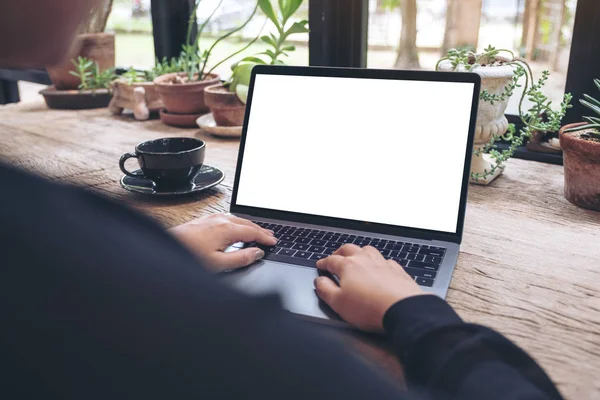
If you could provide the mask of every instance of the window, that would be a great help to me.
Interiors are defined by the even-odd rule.
[[[165,56],[169,58],[179,54],[182,46],[187,40],[187,22],[195,4],[195,0],[172,0],[166,1],[152,0],[153,10],[154,34],[157,54],[161,58]],[[200,46],[201,50],[206,50],[222,35],[242,25],[251,17],[257,0],[201,0],[196,13],[197,26],[201,26],[206,23],[201,36]],[[259,9],[247,24],[240,30],[218,43],[213,50],[207,66],[210,68],[232,54],[249,44],[249,47],[217,67],[215,71],[223,77],[229,76],[231,72],[231,65],[245,57],[255,55],[268,49],[268,45],[262,41],[259,37],[275,31],[275,27]],[[291,65],[308,65],[308,34],[298,33],[288,38],[286,42],[295,46],[295,51],[288,51],[288,57],[283,56],[282,60]],[[306,0],[287,23],[288,26],[297,21],[308,19],[308,1]]]
[[[106,31],[115,33],[115,60],[117,66],[127,68],[132,67],[143,69],[153,66],[155,59],[153,37],[152,33],[153,29],[151,15],[151,7],[150,0],[114,0],[111,13],[107,22]]]
[[[209,48],[217,38],[228,32],[241,26],[251,16],[256,4],[256,0],[202,0],[199,5],[197,12],[197,21],[200,26],[214,13],[206,25],[201,36],[200,48],[204,50]],[[249,47],[239,54],[233,57],[214,70],[223,77],[229,76],[231,72],[230,66],[237,61],[242,59],[265,51],[270,47],[260,39],[253,41],[258,37],[274,32],[276,28],[259,9],[246,26],[240,31],[219,43],[212,52],[208,65],[210,67],[254,41]],[[308,65],[308,34],[294,34],[286,41],[295,46],[295,50],[288,52],[289,56],[280,58],[288,65]],[[305,1],[287,24],[291,26],[292,22],[308,19],[308,2]]]
[[[546,70],[550,71],[550,78],[546,84],[545,91],[554,104],[559,104],[564,96],[577,0],[369,0],[369,19],[367,64],[369,68],[435,69],[436,61],[451,48],[470,48],[480,51],[489,45],[502,49],[507,49],[529,61],[536,79]],[[518,114],[518,104],[521,94],[517,92],[512,96],[507,110],[507,114]]]

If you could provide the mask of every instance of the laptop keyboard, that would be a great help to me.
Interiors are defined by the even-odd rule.
[[[271,223],[252,221],[261,227],[274,231],[279,242],[273,247],[258,246],[265,251],[264,259],[311,267],[316,267],[316,261],[332,254],[343,245],[349,243],[362,247],[371,245],[380,251],[384,258],[393,260],[402,266],[405,270],[419,285],[429,287],[433,286],[439,268],[443,260],[446,250],[445,248],[384,239],[374,237],[343,234],[322,230],[295,227]],[[248,243],[245,247],[257,246],[257,243]]]

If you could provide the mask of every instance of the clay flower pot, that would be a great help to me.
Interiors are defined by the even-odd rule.
[[[205,89],[205,100],[213,115],[215,121],[218,126],[242,126],[244,120],[246,105],[240,101],[236,93],[231,92],[222,84],[219,84],[210,86]]]
[[[546,133],[537,131],[531,133],[533,134],[532,138],[527,142],[526,147],[528,150],[537,152],[553,154],[562,154],[562,149],[560,148],[559,139],[553,137],[545,140]]]
[[[581,137],[585,135],[586,131],[572,132],[568,133],[564,130],[582,125],[583,123],[565,125],[559,132],[560,138],[560,144],[563,150],[564,172],[565,183],[564,188],[564,194],[566,199],[572,203],[581,207],[590,209],[600,211],[600,141],[588,140]]]
[[[89,34],[79,34],[73,46],[74,50],[68,60],[63,65],[47,68],[48,73],[52,82],[57,90],[77,90],[80,83],[80,79],[70,74],[69,71],[75,71],[75,67],[70,60],[79,56],[87,58],[97,62],[101,71],[106,70],[115,66],[115,35],[112,33],[91,33]]]
[[[483,100],[479,101],[474,142],[474,152],[486,146],[492,139],[494,134],[498,135],[502,135],[507,132],[509,124],[505,114],[509,99],[508,98],[504,101],[491,103]],[[491,94],[500,94],[513,78],[514,74],[514,68],[508,65],[503,65],[499,66],[487,66],[474,68],[472,72],[477,73],[481,78],[481,91],[487,90]],[[471,172],[474,173],[484,174],[484,171],[490,171],[494,162],[489,155],[485,154],[478,155],[472,154]],[[504,171],[499,167],[494,174],[483,179],[475,180],[471,178],[471,183],[486,185],[490,183]],[[440,64],[440,70],[445,71],[453,71],[454,69],[450,61],[445,61]],[[464,66],[458,70],[464,72]]]
[[[111,99],[111,94],[108,89],[82,90],[56,90],[53,85],[49,87],[44,89],[39,92],[44,98],[48,107],[51,109],[65,109],[70,110],[91,109],[107,107]]]
[[[156,89],[154,83],[150,82],[138,82],[130,84],[126,82],[118,80],[112,83],[112,99],[109,108],[112,114],[119,115],[126,109],[132,110],[137,120],[148,120],[151,111],[158,111],[165,107]]]
[[[176,83],[182,78],[186,78],[186,73],[174,73],[161,76],[154,80],[155,87],[166,109],[169,113],[180,114],[194,114],[198,115],[210,112],[205,102],[204,93],[205,88],[220,82],[218,75],[212,73],[202,81],[196,81],[181,83]]]

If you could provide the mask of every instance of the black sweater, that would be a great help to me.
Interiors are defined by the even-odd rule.
[[[229,289],[204,270],[186,250],[154,222],[116,203],[77,189],[55,185],[23,173],[0,167],[0,371],[0,398],[7,399],[280,399],[497,399],[556,399],[561,397],[550,380],[531,358],[502,336],[486,328],[464,323],[444,301],[432,296],[419,296],[396,303],[384,316],[385,331],[405,367],[409,392],[372,370],[313,326],[283,311],[273,298],[250,298]]]

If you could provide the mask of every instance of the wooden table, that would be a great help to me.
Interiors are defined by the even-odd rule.
[[[488,187],[471,185],[462,250],[447,299],[466,321],[487,325],[499,331],[525,349],[544,367],[566,397],[573,399],[600,399],[600,214],[575,207],[563,198],[563,167],[511,159],[504,175]],[[167,227],[183,223],[199,216],[228,210],[239,141],[214,138],[200,131],[170,128],[157,121],[137,122],[130,116],[112,117],[106,109],[83,111],[51,111],[41,102],[0,107],[0,159],[58,181],[76,184],[129,204],[152,216]],[[207,163],[220,167],[228,175],[222,185],[198,196],[169,199],[151,199],[133,195],[123,190],[117,183],[121,176],[117,161],[122,153],[132,151],[137,142],[166,136],[195,136],[207,141]],[[381,341],[355,333],[343,333],[342,338],[375,366],[401,380],[401,367]]]

